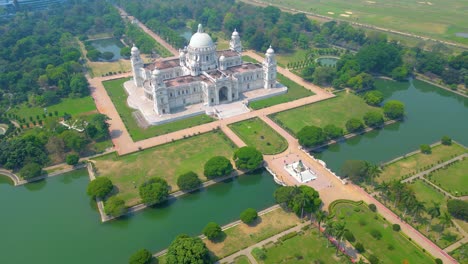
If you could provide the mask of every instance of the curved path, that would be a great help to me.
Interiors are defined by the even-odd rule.
[[[12,180],[12,181],[15,186],[19,185],[21,180],[20,179],[17,175],[8,170],[2,169],[0,169],[0,176],[5,176]]]

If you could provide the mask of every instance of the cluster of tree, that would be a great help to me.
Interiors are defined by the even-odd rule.
[[[151,263],[153,259],[153,254],[152,256],[151,252],[146,249],[140,249],[131,256],[129,260],[129,264],[149,264]]]
[[[253,170],[259,168],[263,162],[263,157],[262,153],[255,148],[250,146],[246,146],[238,149],[234,152],[234,154],[233,158],[235,162],[237,169],[242,170]]]
[[[164,179],[158,177],[154,177],[146,181],[139,187],[139,191],[140,197],[143,203],[149,205],[161,204],[163,202],[168,198],[169,194],[170,187]]]
[[[299,186],[282,186],[275,190],[274,197],[277,203],[283,205],[290,210],[294,212],[302,218],[304,215],[304,213],[314,213],[320,206],[322,202],[319,196],[319,193],[311,187],[304,185]]]
[[[166,263],[171,264],[186,264],[199,263],[208,264],[213,262],[210,258],[209,251],[206,246],[200,238],[196,237],[191,237],[187,235],[183,234],[176,237],[174,241],[169,245],[168,251],[166,255]]]
[[[449,200],[447,203],[447,208],[449,213],[456,218],[466,221],[468,220],[468,202],[463,200],[459,200],[453,199],[454,200]]]
[[[251,224],[252,223],[258,218],[258,214],[256,210],[252,208],[247,208],[247,209],[243,211],[240,215],[240,217],[241,221],[247,224]]]
[[[346,160],[343,165],[341,169],[342,176],[345,178],[349,178],[352,181],[357,184],[365,182],[368,183],[372,183],[376,177],[378,177],[382,172],[379,166],[363,160]]]

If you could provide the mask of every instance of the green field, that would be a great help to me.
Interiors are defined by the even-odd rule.
[[[399,160],[391,163],[385,166],[380,176],[376,180],[377,182],[381,182],[385,181],[388,182],[392,180],[397,179],[407,178],[412,175],[423,170],[426,170],[433,166],[438,164],[438,162],[443,162],[449,160],[454,157],[462,154],[466,152],[465,148],[455,143],[449,146],[440,144],[432,148],[432,154],[423,154],[419,152]]]
[[[94,159],[98,174],[98,176],[104,176],[109,177],[117,188],[119,197],[125,200],[127,205],[130,206],[140,203],[138,188],[141,184],[150,178],[155,177],[161,177],[165,179],[171,187],[171,192],[177,191],[176,179],[179,175],[189,171],[194,171],[204,182],[206,179],[203,173],[204,163],[214,156],[223,156],[231,158],[234,150],[234,144],[220,131],[216,131],[195,136],[145,150],[122,156],[118,156],[114,153]]]
[[[392,226],[379,215],[369,210],[367,206],[364,204],[358,206],[351,203],[338,203],[334,208],[335,218],[346,222],[346,228],[350,230],[355,237],[357,242],[361,242],[365,249],[364,256],[369,257],[370,254],[374,254],[380,259],[380,263],[434,263],[434,260],[417,247],[400,233],[392,230]],[[380,240],[375,239],[370,233],[371,230],[377,230],[383,235]]]
[[[64,98],[57,104],[46,107],[48,113],[53,113],[58,110],[58,116],[63,116],[66,112],[74,117],[80,115],[90,113],[97,113],[96,107],[93,98],[90,96],[79,98]],[[42,115],[45,113],[44,108],[38,106],[34,107],[28,106],[26,103],[19,106],[14,107],[11,111],[12,113],[17,115],[21,118],[25,118],[26,122],[30,122],[29,117],[33,117],[33,120],[36,120],[36,116],[39,115],[41,119],[44,119]]]
[[[250,264],[250,262],[248,258],[245,256],[243,255],[239,257],[235,259],[235,260],[234,264]]]
[[[228,125],[248,146],[252,146],[256,148],[264,154],[271,155],[283,152],[288,146],[287,141],[267,124],[258,118],[251,119]]]
[[[294,134],[295,134],[305,126],[315,125],[313,126],[323,127],[329,124],[333,124],[345,129],[345,123],[351,118],[357,118],[362,119],[365,113],[371,110],[384,111],[380,108],[374,107],[367,105],[361,97],[351,93],[342,92],[337,94],[337,97],[285,111],[271,115],[272,119],[276,122],[285,127]]]
[[[468,44],[468,38],[457,37],[455,33],[468,33],[468,25],[466,22],[466,1],[460,0],[434,0],[427,2],[409,0],[379,1],[345,0],[330,0],[326,1],[316,0],[263,0],[263,2],[278,4],[283,7],[292,8],[323,15],[338,19],[373,25],[380,27],[426,36]]]
[[[455,196],[463,196],[468,194],[468,160],[466,157],[464,160],[456,162],[435,172],[431,173],[430,177],[428,179],[448,192]]]
[[[322,235],[319,236],[317,228],[311,228],[303,233],[284,241],[284,242],[275,244],[270,247],[267,246],[266,253],[266,259],[263,261],[256,259],[260,263],[269,263],[273,264],[282,263],[300,264],[317,263],[331,264],[338,263],[348,263],[347,257],[339,253],[338,257],[335,254],[336,248],[330,244],[327,248],[327,239]]]
[[[151,126],[145,129],[138,126],[138,125],[132,114],[135,110],[127,106],[127,95],[123,87],[123,83],[129,79],[118,79],[104,82],[103,84],[107,91],[128,131],[134,141],[137,141],[156,136],[165,134],[184,129],[211,122],[216,120],[206,115],[199,115],[161,125]]]

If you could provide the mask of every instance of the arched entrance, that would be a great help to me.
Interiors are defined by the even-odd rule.
[[[228,88],[224,86],[221,89],[220,87],[219,94],[219,102],[227,101],[228,99]]]

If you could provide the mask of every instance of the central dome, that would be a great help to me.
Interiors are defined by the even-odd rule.
[[[193,48],[203,48],[215,46],[211,38],[208,34],[203,32],[203,29],[201,24],[199,24],[197,33],[196,33],[191,37],[190,41],[189,46]]]

